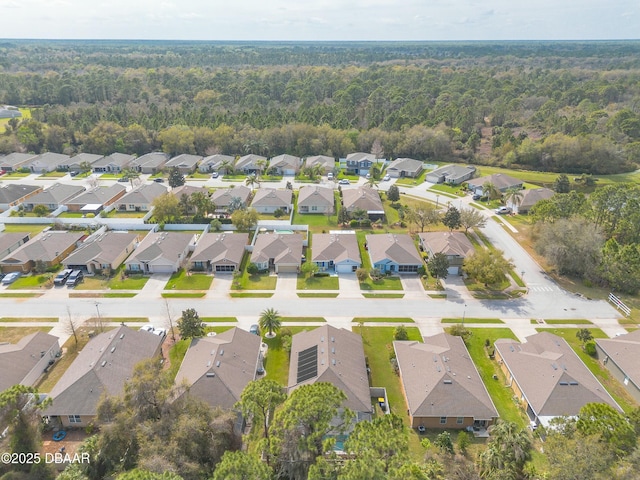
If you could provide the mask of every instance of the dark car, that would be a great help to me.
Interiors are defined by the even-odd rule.
[[[117,182],[125,183],[129,182],[129,179],[124,177],[118,178]]]
[[[69,276],[72,274],[73,270],[71,269],[64,269],[58,273],[54,279],[54,285],[60,286],[65,285],[67,281]]]
[[[480,200],[482,196],[482,195],[477,193],[473,195],[472,198],[475,201]]]
[[[164,179],[162,178],[156,178],[155,177],[154,182],[159,183],[164,183]]]
[[[249,333],[256,334],[254,335],[259,335],[259,326],[256,324],[254,324],[250,326]]]
[[[75,176],[79,175],[80,172],[76,171],[71,171],[70,174],[71,177],[75,177]]]
[[[74,287],[83,280],[83,272],[80,270],[74,270],[69,276],[66,282],[67,287]]]

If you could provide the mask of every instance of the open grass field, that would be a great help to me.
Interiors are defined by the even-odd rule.
[[[27,108],[18,108],[18,109],[22,114],[22,116],[17,118],[20,121],[25,120],[30,118],[32,117],[31,112],[31,110]],[[4,126],[7,125],[10,119],[8,118],[2,118],[4,119],[0,119],[0,126],[2,130],[3,132],[4,130]]]
[[[0,323],[7,322],[53,322],[58,323],[58,318],[56,317],[0,317]]]
[[[172,275],[165,286],[166,291],[172,289],[179,290],[207,290],[210,288],[213,281],[213,276],[202,273],[191,273],[183,269],[181,269]]]

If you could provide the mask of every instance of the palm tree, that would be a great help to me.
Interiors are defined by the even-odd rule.
[[[263,311],[259,319],[259,326],[262,331],[268,330],[267,337],[274,337],[276,332],[280,330],[281,326],[281,318],[276,310],[272,308],[270,308]]]
[[[369,178],[366,181],[365,185],[370,188],[378,188],[378,183],[379,183],[375,175],[374,174],[370,174]]]
[[[258,187],[260,185],[260,181],[256,174],[252,174],[247,176],[245,181],[245,185],[247,186],[251,185],[252,190],[257,183]]]
[[[482,187],[482,191],[483,195],[487,196],[489,200],[492,200],[497,198],[501,195],[499,191],[494,184],[490,182],[485,182]]]
[[[122,178],[128,179],[130,183],[132,188],[133,188],[133,180],[139,178],[141,174],[137,171],[132,169],[127,168],[127,169],[122,170]]]
[[[530,458],[531,438],[527,430],[521,428],[513,422],[501,421],[497,423],[489,428],[491,439],[487,448],[481,455],[480,460],[482,474],[486,476],[498,470],[511,470],[514,474],[514,478],[519,478],[525,463]]]
[[[516,187],[510,187],[505,193],[503,198],[506,206],[510,201],[514,207],[513,210],[516,211],[518,206],[521,204],[523,198],[523,194],[521,189]]]
[[[222,170],[226,176],[232,169],[233,165],[234,162],[229,160],[223,160],[220,164],[218,168],[219,171]]]

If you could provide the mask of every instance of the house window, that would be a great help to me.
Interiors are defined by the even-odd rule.
[[[134,271],[140,271],[141,269],[140,265],[138,264],[130,264],[129,266],[129,270]]]
[[[447,422],[447,417],[440,417],[440,424],[446,424]]]
[[[311,206],[311,211],[316,211],[318,210],[317,206]]]
[[[464,417],[457,417],[456,422],[458,425],[462,425],[464,420]]]
[[[135,210],[136,207],[134,206],[136,205],[130,204],[129,203],[128,209],[131,210]]]
[[[68,415],[69,423],[82,423],[80,415]]]

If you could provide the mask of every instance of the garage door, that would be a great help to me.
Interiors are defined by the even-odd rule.
[[[340,265],[336,265],[336,272],[339,273],[351,273],[352,271],[352,266],[348,264],[344,264]]]
[[[217,272],[233,272],[235,269],[235,265],[216,265],[215,270]]]
[[[174,273],[174,269],[173,266],[169,265],[154,265],[149,267],[151,271],[152,269],[152,273]]]
[[[281,266],[276,266],[276,272],[279,273],[297,273],[298,269],[299,268],[295,265],[279,265]]]
[[[451,275],[458,275],[459,273],[459,267],[455,266],[448,268],[448,274]]]

